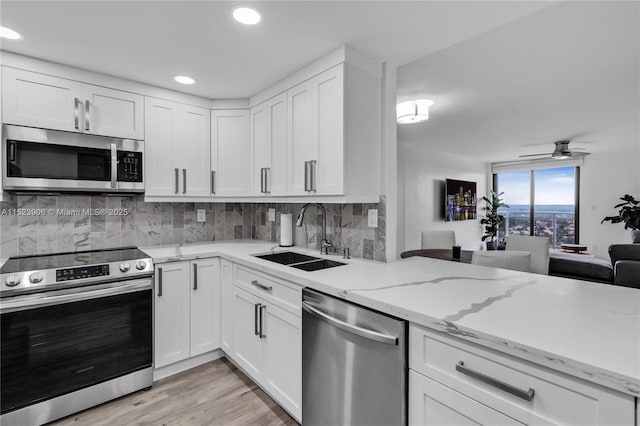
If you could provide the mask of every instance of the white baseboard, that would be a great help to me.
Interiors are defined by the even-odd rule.
[[[219,349],[180,361],[154,370],[153,375],[153,381],[156,381],[200,365],[223,357],[224,353]]]

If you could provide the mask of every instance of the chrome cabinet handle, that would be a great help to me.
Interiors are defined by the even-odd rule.
[[[302,303],[302,307],[304,311],[317,318],[323,320],[336,327],[349,333],[357,335],[361,337],[381,343],[397,346],[398,344],[398,337],[385,334],[350,324],[333,317],[317,308],[310,305],[303,301]]]
[[[304,191],[308,192],[309,190],[310,192],[310,163],[309,161],[305,161],[304,176]]]
[[[259,338],[265,338],[266,336],[263,329],[264,323],[263,313],[266,311],[266,305],[262,305],[260,308],[259,315],[260,331],[259,334]]]
[[[193,272],[194,276],[193,283],[193,290],[198,290],[198,266],[197,264],[193,264]]]
[[[530,388],[526,391],[518,388],[474,370],[470,369],[465,366],[463,361],[459,361],[456,365],[456,370],[466,375],[479,380],[490,385],[500,389],[510,394],[530,402],[533,399],[535,393],[534,389]]]
[[[264,193],[264,168],[261,168],[260,171],[260,180],[261,178],[260,187],[260,193]]]
[[[163,271],[161,267],[158,267],[158,292],[157,296],[160,297],[162,296],[162,285]]]
[[[110,146],[111,154],[111,188],[116,188],[118,183],[117,173],[118,169],[117,148],[116,144],[111,142]]]
[[[85,127],[86,131],[90,131],[90,104],[89,100],[86,100],[85,103]]]
[[[214,194],[216,193],[215,188],[215,171],[211,171],[211,193]]]
[[[76,98],[74,98],[74,109],[75,117],[74,126],[76,130],[79,130],[79,108],[78,103],[79,105],[79,100],[76,96]]]
[[[187,189],[187,170],[183,168],[182,170],[183,172],[183,194],[186,193]]]
[[[174,169],[175,177],[175,194],[178,194],[179,190],[179,169],[177,168]]]
[[[315,191],[317,190],[316,185],[316,166],[317,164],[316,160],[311,160],[310,163],[310,191],[316,192]]]
[[[268,286],[261,283],[256,280],[252,280],[251,283],[251,284],[260,288],[266,291],[271,292],[272,290],[272,286]]]
[[[270,167],[266,167],[265,170],[264,175],[265,173],[265,193],[268,194],[270,193],[271,181],[270,177],[271,173],[271,169]]]
[[[258,316],[259,318],[259,312],[261,305],[260,303],[254,305],[254,335],[258,335],[260,334],[259,325],[259,321]]]
[[[266,194],[269,192],[268,189],[268,182],[267,173],[269,169],[270,168],[261,168],[261,193]]]

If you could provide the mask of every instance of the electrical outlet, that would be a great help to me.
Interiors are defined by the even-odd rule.
[[[368,212],[368,227],[377,228],[378,226],[378,210],[376,209],[369,209]]]
[[[196,221],[199,222],[205,222],[206,220],[206,218],[205,209],[197,209],[197,214]]]
[[[275,209],[273,208],[269,208],[268,211],[267,217],[268,221],[275,221]]]

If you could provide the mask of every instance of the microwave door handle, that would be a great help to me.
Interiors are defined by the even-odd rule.
[[[111,188],[117,188],[117,174],[118,168],[117,147],[116,143],[112,143],[110,144],[111,154]]]
[[[79,104],[80,100],[76,97],[75,99],[74,97],[74,127],[76,130],[80,130],[79,123]]]
[[[86,131],[90,131],[90,116],[91,118],[90,111],[90,102],[91,101],[87,100],[85,102],[85,122],[86,126],[85,127]]]
[[[12,163],[15,163],[16,159],[16,143],[14,142],[9,142],[8,145],[9,152],[8,153],[8,161]]]

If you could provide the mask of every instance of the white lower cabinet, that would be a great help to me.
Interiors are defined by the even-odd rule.
[[[221,260],[220,265],[221,282],[220,309],[220,339],[221,347],[225,353],[230,354],[233,349],[233,313],[232,309],[233,301],[233,264],[226,260]]]
[[[257,380],[262,376],[262,355],[263,344],[259,334],[261,311],[261,299],[254,295],[234,286],[233,307],[234,351],[234,357],[237,363],[250,375]]]
[[[156,266],[154,297],[155,317],[154,338],[154,367],[158,368],[220,348],[220,326],[219,317],[220,283],[219,259],[201,259],[199,260],[158,264]]]
[[[301,318],[299,314],[294,314],[289,306],[277,306],[277,296],[281,284],[272,278],[268,281],[257,275],[261,284],[267,281],[268,285],[253,291],[248,290],[241,281],[233,286],[233,346],[232,357],[236,363],[260,385],[282,406],[299,421],[301,417],[301,362],[302,358],[301,343]],[[247,269],[238,267],[244,275],[252,273]]]
[[[276,400],[299,419],[301,415],[301,382],[302,360],[301,339],[302,327],[301,318],[268,303],[263,312],[264,323],[263,328],[263,382],[266,388]]]
[[[489,425],[521,425],[523,424],[462,394],[410,369],[409,374],[409,425],[416,425],[440,426],[444,425],[460,426],[484,424]]]
[[[617,425],[634,425],[634,397],[581,380],[453,337],[411,324],[409,364],[410,370],[409,411],[410,424],[491,424]]]

